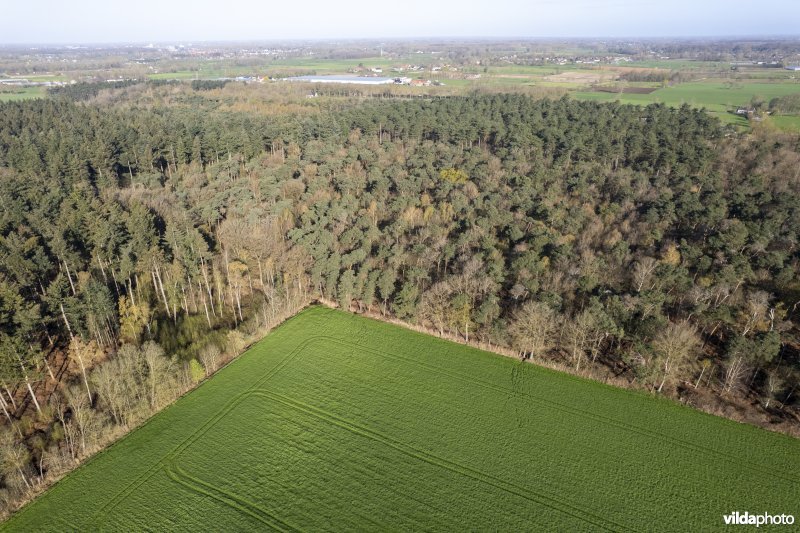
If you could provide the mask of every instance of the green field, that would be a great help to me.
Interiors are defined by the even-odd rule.
[[[800,514],[800,441],[704,414],[649,395],[609,387],[350,314],[314,307],[290,320],[208,381],[62,481],[4,525],[8,530],[257,530],[423,530],[704,531],[724,528],[721,515],[736,511]]]
[[[648,94],[629,94],[619,95],[614,93],[592,92],[578,92],[570,93],[576,98],[597,101],[611,101],[618,100],[622,103],[644,105],[651,103],[663,103],[670,106],[679,106],[686,103],[699,108],[704,108],[724,121],[745,125],[746,120],[728,112],[736,106],[747,105],[754,96],[762,97],[768,102],[771,98],[800,93],[800,83],[795,81],[772,83],[742,82],[730,85],[719,81],[681,83],[680,84],[660,89]]]
[[[655,68],[677,70],[691,70],[695,69],[722,70],[726,71],[730,69],[730,63],[726,62],[704,61],[685,59],[652,59],[652,60],[625,62],[624,66],[639,68]]]
[[[16,101],[34,98],[39,98],[45,96],[46,92],[44,87],[38,86],[33,87],[0,87],[0,102],[9,101]]]
[[[624,94],[620,100],[625,103],[647,103],[658,102],[670,105],[681,105],[685,103],[699,107],[704,107],[713,112],[726,112],[729,108],[747,104],[753,96],[760,96],[768,101],[772,98],[800,93],[800,83],[796,82],[772,83],[755,83],[749,82],[736,84],[729,86],[723,82],[690,82],[660,89],[648,94]],[[577,97],[602,101],[609,100],[616,100],[619,96],[613,93],[579,92],[573,94]]]
[[[778,128],[785,131],[800,131],[800,116],[784,116],[779,115],[770,117],[769,121],[773,124]]]
[[[248,66],[242,65],[233,65],[218,61],[206,63],[196,69],[170,69],[147,75],[151,79],[173,79],[184,80],[197,78],[202,79],[209,79],[250,75],[271,75],[288,71],[313,71],[321,74],[346,73],[362,64],[365,68],[381,67],[385,70],[383,74],[389,76],[399,74],[390,71],[390,67],[408,64],[421,64],[426,65],[436,61],[437,56],[430,54],[413,54],[413,55],[391,59],[387,57],[369,57],[353,59],[338,59],[296,58],[276,60],[265,60]],[[428,71],[409,74],[430,75]]]

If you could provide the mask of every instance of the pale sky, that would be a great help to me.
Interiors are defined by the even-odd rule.
[[[153,42],[178,41],[321,39],[340,38],[472,37],[652,37],[800,35],[800,0],[488,0],[480,1],[460,0],[182,0],[0,0],[0,44],[39,43]]]

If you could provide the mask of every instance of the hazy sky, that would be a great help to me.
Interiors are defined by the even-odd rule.
[[[486,0],[482,1],[426,0],[177,0],[0,0],[0,43],[58,43],[302,39],[315,38],[347,38],[440,37],[458,36],[499,37],[689,36],[800,35],[800,0]]]

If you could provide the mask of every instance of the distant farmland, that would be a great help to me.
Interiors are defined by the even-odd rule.
[[[15,101],[43,97],[45,93],[44,87],[22,87],[0,86],[0,102],[11,101]]]
[[[730,84],[717,80],[682,83],[671,87],[667,87],[645,94],[614,94],[610,92],[590,92],[580,91],[572,93],[575,98],[587,100],[604,101],[618,100],[622,103],[644,105],[651,103],[662,103],[676,107],[685,103],[700,108],[705,108],[712,114],[728,122],[745,122],[743,118],[734,115],[729,112],[732,108],[747,105],[754,96],[759,96],[768,102],[772,98],[800,93],[800,82],[790,81],[777,83],[749,82]]]
[[[314,307],[290,320],[213,378],[62,481],[4,525],[6,530],[231,530],[496,530],[635,531],[723,529],[722,514],[738,511],[800,514],[800,441],[708,415],[640,393],[616,389],[352,315]]]
[[[196,69],[148,74],[150,79],[210,79],[243,75],[281,77],[312,73],[322,75],[353,73],[354,69],[382,68],[385,76],[404,76],[441,81],[445,87],[415,88],[419,93],[448,94],[462,94],[475,90],[526,92],[539,91],[536,96],[558,96],[567,92],[577,99],[599,101],[619,101],[625,104],[643,105],[659,103],[675,107],[685,104],[704,109],[724,122],[748,128],[747,118],[730,112],[736,108],[748,105],[753,97],[761,97],[767,102],[773,98],[800,93],[800,81],[794,78],[794,73],[778,68],[751,68],[732,71],[729,63],[686,60],[665,60],[637,61],[622,65],[555,64],[543,65],[496,65],[490,66],[464,65],[435,72],[430,68],[443,62],[434,54],[410,54],[391,58],[381,56],[350,59],[295,58],[273,60],[250,66],[232,65],[218,60]],[[674,72],[691,73],[694,80],[663,87],[660,82],[618,82],[618,75],[633,72],[659,74],[667,78]],[[774,121],[776,127],[789,131],[800,131],[796,115]],[[391,70],[416,64],[420,70]]]

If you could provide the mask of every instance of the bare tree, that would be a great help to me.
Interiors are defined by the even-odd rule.
[[[723,385],[723,392],[729,392],[740,385],[745,375],[747,374],[749,366],[744,356],[738,353],[733,353],[726,363]]]
[[[149,341],[141,346],[141,355],[146,371],[145,383],[149,405],[151,409],[156,409],[161,406],[163,402],[165,389],[168,390],[169,381],[172,361],[165,356],[163,348],[153,341]]]
[[[18,475],[29,490],[33,487],[25,473],[30,461],[30,454],[26,446],[22,443],[18,443],[9,430],[3,430],[0,434],[0,461],[2,461],[2,470],[7,475]]]
[[[449,284],[455,296],[452,301],[451,312],[451,321],[455,330],[463,326],[465,340],[469,343],[469,329],[472,322],[472,312],[477,307],[479,299],[494,289],[495,284],[490,277],[486,275],[483,261],[478,257],[474,256],[465,261],[460,274],[451,278]]]
[[[527,353],[533,356],[541,356],[555,344],[556,328],[556,314],[552,309],[542,302],[528,301],[515,314],[515,318],[510,328],[515,347],[523,353]]]
[[[68,424],[74,427],[77,435],[80,439],[81,454],[86,456],[87,450],[87,443],[97,422],[96,412],[92,409],[90,404],[82,393],[79,386],[73,385],[66,391],[66,398],[71,411],[71,417]]]
[[[40,415],[42,412],[41,407],[32,385],[30,369],[25,364],[25,359],[29,360],[39,354],[29,352],[25,355],[22,354],[19,349],[12,348],[15,354],[21,370],[21,373],[24,379],[26,387],[37,411]]]
[[[749,294],[746,303],[746,309],[742,314],[742,330],[741,335],[746,336],[755,328],[759,328],[763,330],[767,329],[767,316],[770,305],[770,295],[763,291],[756,291]]]
[[[703,359],[700,364],[701,368],[701,372],[696,381],[693,388],[697,389],[706,371],[710,368],[712,364],[709,359]]]
[[[586,351],[589,347],[593,324],[590,315],[584,311],[568,321],[564,326],[563,331],[567,345],[571,353],[571,358],[575,366],[576,371],[579,370],[581,363]]]
[[[138,414],[143,393],[140,383],[140,378],[142,365],[140,352],[138,348],[132,345],[123,345],[118,351],[116,356],[95,368],[91,376],[101,401],[102,406],[106,408],[116,424],[126,426]]]
[[[87,373],[87,366],[102,355],[102,351],[97,345],[94,340],[85,343],[80,337],[72,337],[68,352],[68,357],[73,361],[77,363],[80,368],[89,404],[92,400],[92,395],[89,385]]]
[[[776,367],[775,369],[771,369],[767,372],[766,389],[765,408],[769,408],[771,401],[777,398],[781,390],[784,386],[784,380]]]
[[[204,367],[207,376],[211,375],[217,369],[221,355],[221,349],[214,343],[210,343],[200,350],[199,355],[200,360]]]
[[[75,427],[69,423],[69,413],[70,409],[67,400],[60,394],[56,394],[50,397],[50,404],[58,422],[61,426],[64,433],[64,442],[66,445],[66,451],[69,455],[70,459],[74,460],[78,458],[76,445],[77,439],[77,432]]]
[[[680,323],[671,323],[653,340],[654,358],[653,363],[661,374],[661,381],[657,389],[660,393],[666,382],[681,373],[691,359],[692,351],[700,343],[695,328],[686,322]]]
[[[450,285],[446,281],[434,284],[431,288],[423,293],[421,302],[417,310],[419,320],[429,322],[439,331],[439,335],[442,336],[447,325],[451,304],[450,299],[452,292]]]
[[[2,408],[2,410],[9,423],[9,424],[13,424],[14,422],[11,415],[8,410],[8,405],[0,393],[0,408]]]
[[[658,261],[651,257],[644,257],[635,263],[632,274],[633,282],[637,292],[640,292],[645,289],[647,285],[649,285],[656,268],[658,265]]]

